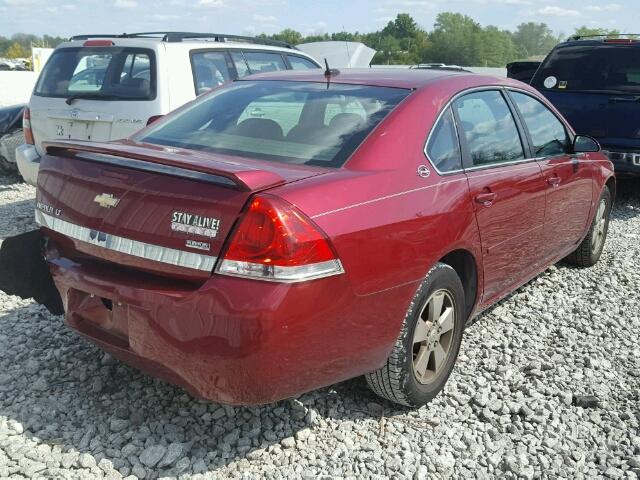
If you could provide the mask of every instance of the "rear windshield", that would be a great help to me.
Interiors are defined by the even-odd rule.
[[[410,91],[405,89],[352,85],[302,82],[270,81],[241,81],[202,97],[190,106],[135,139],[143,142],[290,163],[340,167],[371,131]]]
[[[541,90],[566,91],[600,91],[614,93],[629,93],[636,94],[640,93],[640,45],[591,45],[562,46],[551,53],[535,76],[532,82],[533,86]]]
[[[98,48],[65,48],[55,51],[47,63],[37,83],[34,93],[38,96],[68,98],[87,98],[101,100],[150,100],[155,98],[155,58],[152,50],[116,47],[100,47]]]

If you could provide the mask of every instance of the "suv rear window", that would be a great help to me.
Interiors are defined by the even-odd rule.
[[[78,48],[65,48],[55,51],[46,65],[37,83],[34,93],[39,96],[67,98],[71,97],[104,100],[150,100],[155,98],[155,58],[152,50],[117,47]]]
[[[551,52],[536,74],[532,82],[533,86],[541,90],[568,91],[601,91],[615,93],[640,93],[640,45],[603,44],[597,45],[576,45],[560,47]]]
[[[411,92],[405,89],[355,85],[278,81],[239,81],[202,98],[135,139],[143,142],[290,163],[340,167],[368,135],[396,105]]]

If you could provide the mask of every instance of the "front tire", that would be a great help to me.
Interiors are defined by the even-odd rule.
[[[455,270],[446,264],[438,263],[430,271],[418,290],[410,305],[399,336],[386,363],[382,368],[365,375],[368,385],[376,394],[393,402],[412,407],[417,407],[427,404],[442,390],[454,366],[459,350],[466,318],[463,286]]]
[[[597,263],[603,251],[608,231],[612,201],[611,194],[608,187],[605,186],[598,203],[595,215],[587,235],[575,251],[566,258],[566,261],[580,267],[591,267]]]

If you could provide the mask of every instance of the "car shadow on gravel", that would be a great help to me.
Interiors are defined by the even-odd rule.
[[[613,211],[612,212],[612,218],[623,220],[629,219],[640,215],[640,179],[630,178],[623,178],[617,180],[617,189],[615,202]]]
[[[315,441],[314,428],[330,420],[380,423],[387,417],[407,412],[382,400],[369,391],[363,379],[355,379],[309,393],[297,398],[259,407],[230,407],[196,399],[181,389],[145,375],[105,354],[63,325],[61,317],[53,316],[40,306],[15,299],[19,307],[9,311],[0,311],[0,446],[17,463],[25,452],[45,451],[42,459],[35,453],[21,462],[39,462],[49,468],[38,473],[55,476],[58,468],[94,467],[94,474],[107,473],[112,467],[124,476],[134,474],[141,478],[214,471],[232,462],[258,462],[265,456],[282,457],[281,452],[294,447],[302,437],[309,449]]]

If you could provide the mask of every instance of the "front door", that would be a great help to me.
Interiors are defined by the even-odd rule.
[[[589,219],[593,194],[591,164],[583,160],[581,155],[572,155],[572,141],[562,121],[544,104],[530,95],[517,91],[508,92],[520,114],[531,142],[533,153],[541,167],[546,184],[546,198],[544,240],[545,257],[550,260],[557,259],[575,249],[583,237]]]
[[[470,200],[473,204],[480,232],[483,256],[483,274],[484,284],[483,303],[491,302],[528,278],[540,265],[540,253],[544,222],[545,190],[546,183],[542,176],[540,167],[535,160],[529,160],[514,117],[502,92],[497,89],[470,93],[456,100],[453,105],[458,125],[470,191]]]

